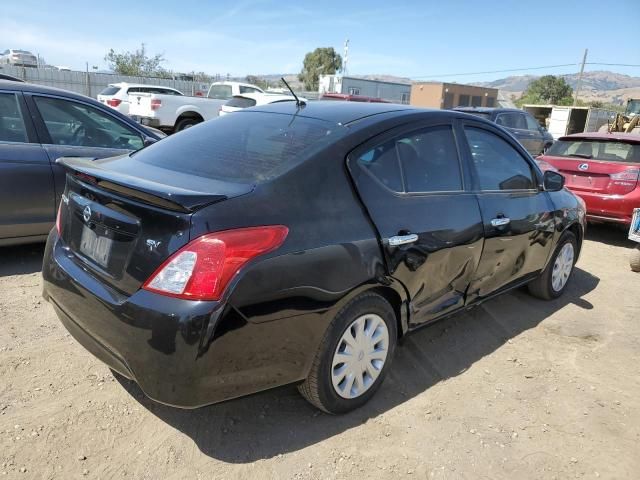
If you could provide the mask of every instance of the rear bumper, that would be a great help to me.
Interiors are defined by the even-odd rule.
[[[126,377],[135,380],[147,396],[161,403],[184,408],[194,408],[300,380],[305,376],[309,358],[314,352],[302,346],[299,352],[287,351],[282,330],[292,328],[290,319],[257,324],[247,320],[231,307],[215,302],[185,301],[141,290],[128,297],[110,289],[87,272],[60,243],[55,228],[48,237],[43,266],[43,295],[53,306],[62,323],[72,336],[90,352],[114,370]]]
[[[132,115],[131,118],[135,121],[143,125],[157,128],[161,126],[160,121],[158,118],[147,117],[143,117],[135,115]]]
[[[587,218],[591,221],[596,221],[616,223],[626,225],[630,225],[634,208],[640,208],[640,188],[636,188],[635,190],[625,195],[611,195],[590,193],[588,192],[572,191],[577,195],[581,197],[585,202],[587,210]]]

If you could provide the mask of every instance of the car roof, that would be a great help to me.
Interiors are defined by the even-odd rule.
[[[470,113],[476,112],[489,114],[494,113],[516,112],[517,113],[525,113],[523,110],[515,108],[486,107],[456,107],[452,110]]]
[[[415,111],[426,110],[406,105],[386,103],[342,102],[317,100],[319,101],[309,101],[302,108],[297,108],[295,102],[277,102],[257,107],[253,107],[249,110],[283,114],[297,114],[302,116],[314,118],[340,124],[346,124],[367,117],[374,115],[393,112]]]
[[[637,144],[640,144],[640,135],[632,133],[615,132],[611,133],[605,132],[582,132],[560,137],[559,140],[576,140],[583,139],[609,141],[618,141]]]
[[[173,87],[163,85],[145,84],[135,83],[119,82],[117,83],[111,83],[107,85],[110,86],[116,86],[121,88],[128,87],[126,88],[135,87],[141,87],[160,88],[164,88],[173,90],[177,90]]]
[[[53,87],[44,86],[31,83],[20,82],[8,80],[0,80],[0,90],[7,89],[25,92],[29,92],[64,96],[84,101],[89,101],[97,103],[97,101],[89,97],[66,90]]]

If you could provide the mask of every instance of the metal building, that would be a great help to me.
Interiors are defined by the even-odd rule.
[[[380,99],[394,103],[409,104],[411,91],[411,84],[368,79],[351,76],[345,76],[337,74],[319,76],[319,94],[330,93],[334,93],[350,95],[357,95]]]

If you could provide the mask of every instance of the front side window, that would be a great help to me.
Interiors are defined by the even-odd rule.
[[[494,133],[478,128],[466,126],[464,129],[470,149],[474,166],[479,180],[481,190],[491,191],[508,190],[528,190],[536,188],[532,170],[529,164],[516,149],[503,139]]]
[[[220,99],[227,99],[231,98],[232,94],[232,87],[229,85],[213,85],[210,89],[208,96],[209,98]]]
[[[73,101],[56,98],[33,96],[53,144],[59,145],[93,147],[135,150],[142,148],[143,141],[140,135],[132,129],[103,112],[90,106]]]
[[[376,147],[366,152],[358,158],[358,162],[382,183],[390,189],[398,192],[419,193],[450,191],[462,191],[462,179],[455,140],[451,125],[425,128],[409,134],[405,134]]]
[[[540,128],[539,124],[538,123],[533,117],[529,115],[525,115],[526,122],[528,131],[529,130],[539,132]]]
[[[25,126],[20,111],[16,95],[11,93],[0,93],[0,141],[9,142],[27,142],[27,138]]]

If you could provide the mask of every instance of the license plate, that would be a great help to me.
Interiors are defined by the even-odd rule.
[[[85,255],[103,267],[107,267],[111,251],[113,240],[107,237],[97,235],[94,230],[85,225],[83,227],[80,245],[80,251]]]
[[[640,208],[636,208],[638,209],[634,209],[634,214],[633,212],[632,220],[629,232],[629,239],[640,243]]]

